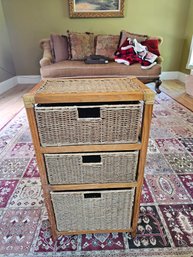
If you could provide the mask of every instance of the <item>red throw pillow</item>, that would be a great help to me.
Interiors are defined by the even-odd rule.
[[[141,44],[147,47],[149,52],[156,54],[158,56],[160,56],[160,53],[158,48],[159,44],[159,43],[158,39],[148,39],[146,40],[141,42]]]

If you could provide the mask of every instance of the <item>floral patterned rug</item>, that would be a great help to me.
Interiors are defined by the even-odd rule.
[[[163,93],[156,96],[151,129],[143,190],[141,200],[140,216],[138,223],[137,235],[133,240],[130,234],[126,233],[94,234],[67,236],[61,236],[54,242],[51,237],[49,224],[42,194],[41,185],[32,142],[24,108],[19,112],[13,119],[0,129],[0,256],[88,256],[136,257],[155,256],[172,257],[176,256],[183,257],[193,257],[193,113]]]

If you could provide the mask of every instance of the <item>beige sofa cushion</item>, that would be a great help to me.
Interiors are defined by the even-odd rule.
[[[67,77],[75,77],[79,76],[80,77],[85,76],[83,77],[96,76],[128,76],[130,75],[138,77],[147,77],[149,78],[157,76],[161,73],[161,65],[158,64],[154,66],[150,69],[146,70],[141,69],[141,65],[137,63],[130,66],[125,65],[116,63],[117,62],[110,62],[107,64],[86,64],[82,61],[75,61],[67,60],[57,63],[55,63],[51,65],[41,67],[40,71],[41,73],[42,78],[46,78]]]

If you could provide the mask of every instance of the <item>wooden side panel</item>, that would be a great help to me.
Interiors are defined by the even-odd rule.
[[[132,229],[134,232],[133,236],[135,236],[135,231],[136,233],[138,219],[139,215],[140,201],[143,183],[144,177],[144,171],[146,160],[147,149],[148,145],[150,128],[152,114],[153,106],[152,104],[145,104],[144,106],[144,110],[142,126],[142,132],[141,139],[142,145],[141,150],[139,154],[138,171],[138,175],[136,191],[135,199],[133,216],[133,220]]]
[[[40,150],[40,143],[37,129],[36,124],[34,110],[33,108],[27,108],[26,110],[28,118],[28,120],[31,132],[33,142],[36,156],[37,160],[38,168],[39,168],[40,176],[43,192],[44,199],[46,207],[48,212],[48,216],[51,224],[51,227],[53,238],[56,238],[57,236],[56,231],[56,227],[55,218],[50,195],[49,191],[47,178],[43,155]]]

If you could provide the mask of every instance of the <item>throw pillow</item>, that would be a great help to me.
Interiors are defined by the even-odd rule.
[[[119,45],[120,46],[124,43],[127,38],[136,39],[139,43],[146,40],[148,37],[147,35],[143,35],[139,34],[131,33],[124,30],[122,30],[120,34]]]
[[[113,58],[114,60],[114,53],[116,52],[119,40],[119,35],[97,35],[96,40],[96,47],[95,54],[98,55],[102,55],[107,57],[112,60]]]
[[[50,37],[50,42],[51,48],[53,59],[54,62],[58,62],[69,59],[68,41],[68,40],[67,36],[60,35],[56,34],[51,34]]]
[[[160,56],[160,53],[158,48],[159,44],[159,43],[158,39],[148,39],[146,40],[141,42],[141,44],[147,47],[149,52],[156,54],[158,56]]]
[[[87,33],[82,33],[70,32],[68,31],[69,40],[70,44],[71,54],[71,59],[74,60],[83,60],[87,56],[94,54],[94,35],[95,34],[86,32]]]

